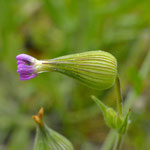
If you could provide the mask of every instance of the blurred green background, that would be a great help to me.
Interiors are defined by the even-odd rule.
[[[35,136],[36,126],[35,122],[32,120],[32,116],[38,112],[42,105],[45,109],[45,115],[44,120],[49,126],[67,137],[73,144],[76,150],[99,150],[108,134],[109,130],[105,124],[101,113],[95,103],[91,100],[90,95],[95,95],[106,104],[115,108],[116,102],[116,96],[114,88],[104,91],[96,91],[86,87],[77,81],[58,73],[44,73],[33,79],[28,81],[20,81],[19,76],[16,72],[16,55],[23,53],[29,54],[39,59],[48,59],[64,55],[92,50],[102,49],[111,53],[118,59],[118,68],[121,80],[123,92],[123,96],[129,107],[132,108],[131,123],[129,130],[125,137],[122,150],[150,150],[150,76],[149,74],[150,66],[150,1],[148,0],[24,0],[0,0],[0,150],[32,150]],[[131,95],[131,98],[127,98]]]

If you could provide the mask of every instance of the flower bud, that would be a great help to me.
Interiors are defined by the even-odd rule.
[[[41,109],[38,114],[39,115],[33,116],[33,118],[38,125],[37,131],[36,138],[34,146],[34,150],[73,150],[73,147],[69,140],[67,139],[66,138],[55,131],[49,128],[42,120],[43,113],[44,109],[42,107]]]
[[[119,115],[114,109],[108,107],[98,99],[94,96],[90,97],[94,100],[102,112],[103,113],[106,124],[111,128],[116,130],[119,134],[124,134],[126,132],[129,122],[129,114],[130,112],[127,113],[125,117],[123,115]]]
[[[118,130],[123,123],[124,119],[123,121],[123,117],[118,114],[115,110],[111,108],[107,108],[106,110],[106,114],[103,116],[105,116],[105,120],[107,124],[110,128]]]

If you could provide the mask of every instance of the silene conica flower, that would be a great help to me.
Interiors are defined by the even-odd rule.
[[[52,71],[59,72],[74,78],[81,81],[83,83],[92,88],[98,89],[101,90],[110,88],[114,83],[116,79],[117,73],[117,62],[114,56],[107,52],[101,51],[102,50],[98,50],[96,51],[91,51],[80,53],[69,55],[47,60],[38,60],[30,56],[25,54],[21,54],[16,57],[18,66],[18,70],[17,71],[20,75],[20,79],[23,80],[28,80],[37,76],[37,74],[43,72]]]

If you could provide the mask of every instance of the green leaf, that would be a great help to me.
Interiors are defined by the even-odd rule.
[[[129,110],[125,117],[123,122],[122,125],[118,131],[119,133],[123,135],[127,130],[128,126],[130,122],[129,118],[130,114],[131,111]]]
[[[103,113],[104,115],[106,113],[107,107],[104,103],[102,103],[99,99],[92,95],[91,97],[98,106]]]

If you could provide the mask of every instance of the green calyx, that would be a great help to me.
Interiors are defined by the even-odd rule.
[[[43,59],[41,66],[40,71],[54,71],[59,72],[63,74],[67,75],[80,81],[86,85],[90,87],[95,89],[102,90],[110,88],[114,83],[117,75],[117,62],[114,56],[113,57],[110,53],[99,50],[95,51],[91,51],[75,54],[64,56],[53,59],[52,59],[45,61]]]
[[[115,130],[120,134],[123,135],[126,131],[128,127],[129,121],[129,117],[130,111],[124,116],[119,114],[113,109],[108,107],[98,99],[94,96],[91,96],[91,97],[96,103],[102,112],[106,123],[109,127]]]

